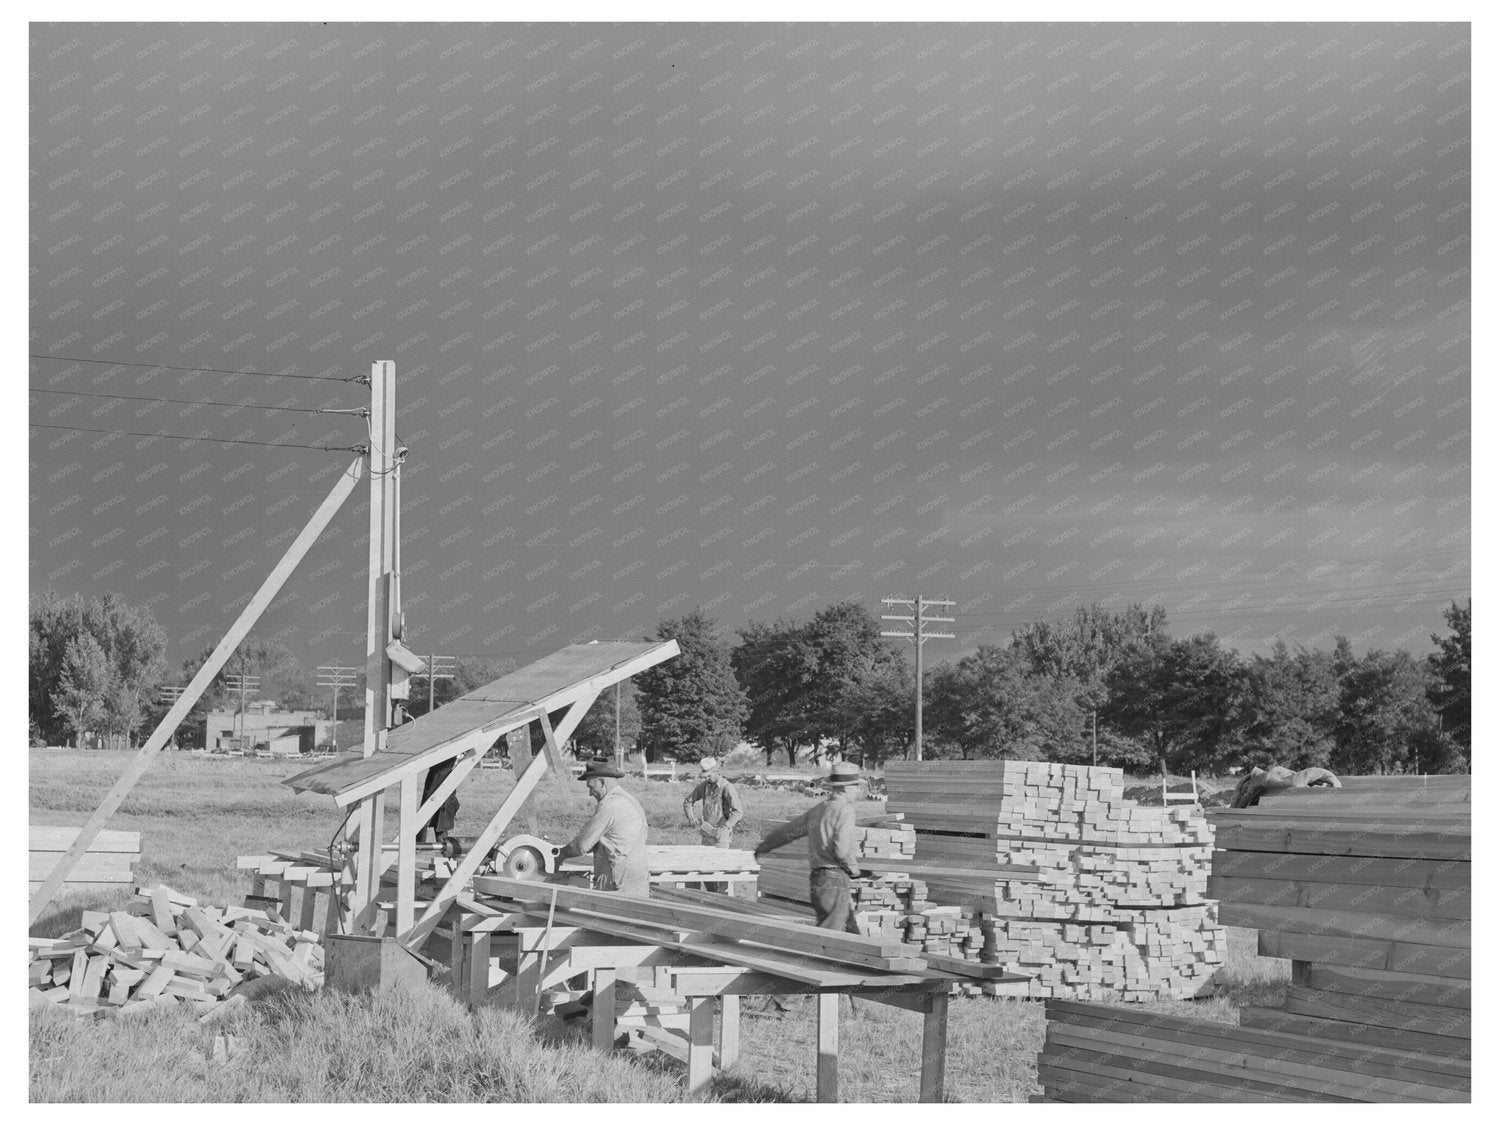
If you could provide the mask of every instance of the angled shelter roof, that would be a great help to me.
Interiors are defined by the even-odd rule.
[[[551,712],[592,697],[609,686],[679,654],[675,640],[661,642],[596,642],[568,646],[460,697],[435,710],[388,732],[386,747],[367,758],[352,753],[284,779],[284,783],[298,790],[331,794],[343,806],[484,743],[485,749],[504,733],[523,726],[543,711]]]

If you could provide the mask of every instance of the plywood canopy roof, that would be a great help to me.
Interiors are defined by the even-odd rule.
[[[660,642],[597,642],[568,646],[477,689],[417,719],[388,732],[386,747],[367,758],[352,753],[284,779],[284,783],[298,790],[330,794],[343,806],[484,743],[483,750],[504,734],[526,724],[543,712],[554,711],[594,697],[603,689],[679,654],[676,641]]]

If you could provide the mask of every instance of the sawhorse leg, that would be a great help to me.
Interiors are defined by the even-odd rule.
[[[740,1043],[740,996],[736,994],[724,994],[720,1000],[720,1047],[719,1052],[721,1069],[727,1069],[734,1065],[737,1060]]]
[[[817,994],[817,1071],[816,1075],[817,1101],[821,1103],[836,1103],[838,1099],[838,1031],[840,992],[830,992]]]
[[[712,997],[694,997],[689,1000],[688,1059],[687,1093],[692,1095],[707,1087],[711,1080],[713,1068],[713,1021],[714,1009]]]
[[[946,1040],[949,1003],[949,995],[945,992],[931,994],[923,1019],[922,1053],[919,1092],[919,1102],[930,1103],[944,1101]]]
[[[616,1020],[616,971],[611,968],[601,968],[594,971],[592,1025],[592,1043],[595,1048],[606,1052],[612,1050],[614,1044]]]
[[[472,1007],[477,1007],[483,1004],[488,994],[490,975],[491,935],[487,933],[473,934],[464,952],[467,981],[467,1003]]]

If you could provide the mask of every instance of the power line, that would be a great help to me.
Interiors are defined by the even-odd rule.
[[[273,373],[250,370],[236,370],[205,367],[188,367],[91,358],[71,357],[34,353],[29,353],[29,358],[74,363],[88,363],[115,366],[197,373],[219,373],[233,375],[255,375],[264,377],[345,382],[364,382],[367,376],[337,376]]]
[[[338,451],[358,453],[367,452],[362,446],[325,446],[302,443],[256,441],[247,439],[227,439],[198,435],[194,436],[128,431],[48,424],[28,423],[28,428],[35,428],[133,436],[190,441],[204,441],[223,444],[237,444],[254,445],[275,448],[300,448],[327,452]]]
[[[38,393],[149,402],[155,402],[201,406],[215,406],[254,410],[324,414],[342,413],[368,416],[368,408],[344,408],[322,407],[318,408],[283,406],[269,406],[246,403],[234,403],[212,400],[188,400],[166,397],[124,395],[62,390],[29,386],[30,391]]]

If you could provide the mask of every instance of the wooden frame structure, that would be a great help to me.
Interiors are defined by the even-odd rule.
[[[388,793],[395,791],[400,802],[394,849],[360,846],[350,924],[354,931],[368,930],[378,909],[380,880],[393,863],[396,868],[395,918],[398,938],[414,952],[420,949],[549,769],[570,777],[560,748],[604,689],[679,653],[676,640],[662,642],[597,642],[569,646],[496,680],[416,720],[388,732],[384,747],[370,755],[347,755],[284,779],[292,789],[330,794],[339,807],[357,806],[362,811],[361,840],[385,841],[380,817]],[[446,882],[429,902],[419,903],[416,894],[416,836],[435,812],[462,783],[497,738],[535,721],[542,727],[544,747],[519,774],[516,784]],[[419,801],[421,774],[450,760],[455,767],[424,804]],[[555,726],[550,716],[562,713]]]
[[[447,921],[453,991],[471,1007],[497,1003],[531,1015],[540,1009],[544,995],[565,990],[571,979],[586,975],[592,1002],[592,1043],[598,1050],[611,1050],[622,1029],[686,1063],[689,1094],[707,1087],[714,1070],[729,1068],[738,1058],[740,997],[750,995],[817,997],[816,1099],[820,1102],[838,1102],[839,997],[847,995],[919,1013],[923,1019],[918,1101],[941,1102],[944,1095],[949,990],[957,977],[928,967],[890,969],[833,959],[860,956],[859,949],[879,949],[879,941],[756,915],[752,906],[726,899],[724,911],[654,901],[615,899],[620,915],[652,914],[661,926],[681,917],[677,941],[659,931],[559,903],[611,905],[611,896],[588,892],[558,892],[545,884],[525,885],[527,903],[504,897],[519,887],[511,880],[480,877],[472,893],[460,896]],[[763,925],[765,946],[744,945],[724,934],[755,935]],[[997,979],[1021,980],[996,968],[972,967]],[[823,959],[807,951],[826,941],[830,949]],[[804,948],[799,952],[768,944],[779,939]],[[719,936],[695,929],[707,922]]]

